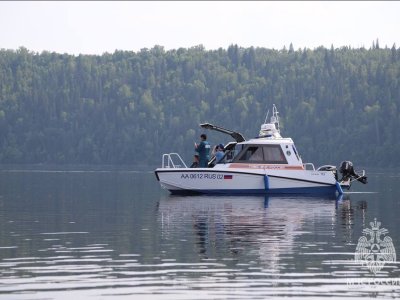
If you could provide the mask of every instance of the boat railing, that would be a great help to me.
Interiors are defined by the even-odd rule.
[[[313,163],[303,163],[303,165],[306,170],[310,170],[315,171],[315,167]]]
[[[187,166],[183,160],[178,153],[170,153],[166,154],[163,154],[162,161],[162,168],[187,168]]]

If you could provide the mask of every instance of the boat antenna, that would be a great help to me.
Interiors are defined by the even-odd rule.
[[[269,113],[269,109],[265,120],[265,123],[261,125],[261,128],[259,133],[259,137],[264,137],[281,138],[280,134],[279,121],[278,111],[275,104],[273,104],[272,115],[269,122],[267,121]]]
[[[277,109],[275,104],[273,104],[273,113],[271,119],[271,123],[277,124],[276,125],[277,131],[280,132],[279,119],[278,113],[279,115],[279,113]]]
[[[269,115],[268,102],[265,107],[264,111],[268,109],[268,110],[266,114],[265,121],[264,119],[264,124],[268,123],[267,122],[268,116]]]
[[[269,111],[268,109],[265,119],[264,124],[267,123],[268,115],[269,115]]]

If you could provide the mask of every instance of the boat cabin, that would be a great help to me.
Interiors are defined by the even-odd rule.
[[[240,164],[277,165],[304,166],[291,138],[272,139],[266,138],[260,138],[238,143],[228,148],[223,158],[217,164],[225,164],[229,163],[234,164]]]

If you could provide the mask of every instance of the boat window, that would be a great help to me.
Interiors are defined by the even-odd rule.
[[[263,145],[264,155],[264,160],[267,162],[265,163],[276,164],[287,164],[287,161],[284,155],[280,146],[281,145],[265,145],[264,147]]]
[[[225,151],[225,155],[222,158],[218,163],[219,164],[229,163],[233,161],[237,154],[242,150],[243,146],[241,145],[242,146],[238,146],[234,147],[230,150]]]
[[[300,161],[297,151],[294,145],[292,145],[292,148],[296,156],[297,160],[299,160]]]
[[[257,146],[249,146],[239,158],[239,161],[247,161],[258,162],[263,161],[263,155],[262,148]]]
[[[246,148],[239,154],[235,160],[235,162],[243,163],[244,162],[262,163],[267,164],[287,164],[286,158],[280,146],[281,145],[251,145]]]

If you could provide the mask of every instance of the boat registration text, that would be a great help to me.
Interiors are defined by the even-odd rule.
[[[220,174],[208,173],[195,173],[189,174],[185,173],[187,174],[181,174],[181,179],[203,179],[218,180],[233,179],[233,175]]]

